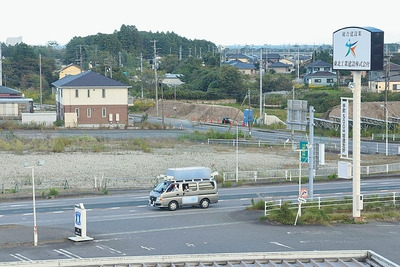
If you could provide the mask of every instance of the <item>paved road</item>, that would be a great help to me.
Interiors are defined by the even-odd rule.
[[[191,253],[286,251],[350,249],[371,249],[395,262],[400,263],[400,245],[398,241],[400,237],[400,223],[371,223],[363,225],[340,225],[332,227],[322,226],[291,226],[267,225],[257,219],[264,213],[259,211],[246,211],[244,207],[250,205],[251,198],[255,198],[257,193],[274,196],[297,196],[297,185],[270,186],[220,189],[220,202],[205,210],[198,208],[183,208],[174,212],[147,207],[148,192],[141,191],[123,195],[46,200],[38,200],[37,205],[38,217],[39,247],[32,247],[32,210],[30,201],[4,202],[0,204],[0,262],[93,257],[151,255]],[[95,238],[93,242],[75,243],[65,238],[73,235],[73,204],[83,202],[88,209],[88,235]],[[362,180],[362,192],[374,192],[384,190],[400,190],[400,181],[396,179]],[[315,191],[316,196],[351,191],[351,181],[316,184]]]
[[[96,137],[116,139],[139,138],[147,137],[148,138],[175,138],[180,135],[190,133],[196,131],[203,132],[207,131],[212,127],[214,131],[227,131],[230,125],[215,124],[199,122],[193,122],[185,120],[169,118],[165,118],[165,124],[175,127],[175,130],[149,130],[127,129],[63,129],[40,131],[42,130],[16,130],[11,133],[22,138],[52,138],[62,136],[82,136],[86,135]],[[262,130],[253,128],[252,133],[253,140],[263,140],[281,144],[287,140],[291,139],[291,133],[282,131]],[[383,140],[380,142],[363,140],[361,143],[361,153],[376,153],[385,154],[385,141]],[[340,146],[340,139],[333,137],[325,137],[315,136],[315,143],[322,143],[338,149]],[[400,144],[396,143],[389,143],[389,154],[394,155],[399,153]],[[306,135],[301,132],[296,132],[294,138],[295,142],[307,141]],[[148,121],[152,123],[161,123],[161,118],[157,117],[149,117]],[[130,116],[130,121],[140,121],[140,117],[136,116]],[[243,127],[239,126],[240,130],[248,134],[248,127]],[[351,138],[349,141],[349,151],[351,154],[352,143]],[[10,134],[9,132],[5,131],[1,134],[5,135]],[[183,130],[179,130],[182,125]],[[235,125],[232,130],[235,131]]]

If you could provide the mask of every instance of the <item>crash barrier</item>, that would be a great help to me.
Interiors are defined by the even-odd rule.
[[[223,145],[236,146],[236,145],[243,146],[259,146],[257,147],[267,146],[276,145],[276,142],[263,140],[259,139],[260,140],[255,140],[235,139],[208,139],[207,142],[208,145],[213,144]]]
[[[238,173],[238,178],[235,171],[223,173],[223,182],[232,181],[247,181],[252,182],[274,180],[274,179],[289,180],[298,179],[299,175],[299,169],[286,169],[282,170],[274,170],[240,171]],[[400,163],[393,163],[391,164],[376,165],[366,166],[361,166],[360,175],[384,174],[400,172]],[[338,167],[331,167],[329,168],[319,168],[314,171],[314,177],[327,177],[331,175],[338,175]],[[309,177],[308,168],[303,170],[302,171],[302,177]]]
[[[349,195],[338,195],[322,197],[316,197],[312,200],[305,198],[306,202],[302,204],[302,209],[311,208],[316,208],[320,209],[324,207],[345,206],[353,206],[353,200],[352,195],[348,194]],[[363,200],[364,206],[370,204],[378,203],[382,203],[382,205],[394,205],[392,206],[400,205],[400,192],[391,192],[393,193],[383,192],[385,193],[363,194]],[[278,199],[271,197],[265,197],[259,196],[265,201],[265,206],[264,215],[267,216],[268,212],[275,211],[280,209],[283,203],[287,203],[289,209],[298,209],[299,205],[298,198]]]
[[[116,178],[106,177],[102,176],[95,176],[87,182],[84,186],[75,184],[66,179],[62,180],[47,180],[35,179],[35,187],[37,191],[53,189],[94,189],[98,190],[103,189],[144,188],[153,188],[159,183],[161,178],[154,177],[146,178],[122,177]],[[236,172],[223,172],[222,175],[223,182],[273,182],[282,180],[297,181],[299,176],[299,169],[282,169],[280,170],[266,170],[244,171],[238,171],[238,176],[236,176]],[[366,175],[390,173],[400,172],[400,163],[365,166],[361,166],[361,174]],[[28,191],[32,190],[32,186],[31,179],[27,181],[21,181],[14,184],[1,184],[1,194],[10,193],[17,193],[23,191]],[[338,171],[336,167],[331,167],[329,168],[319,168],[314,171],[314,177],[328,177],[332,175],[335,179]],[[309,177],[308,169],[306,170],[302,170],[302,177]]]
[[[173,267],[176,266],[215,266],[219,267],[240,266],[256,266],[260,267],[279,266],[312,266],[316,267],[329,266],[343,266],[356,267],[363,266],[367,267],[371,266],[378,267],[400,267],[397,264],[370,250],[341,250],[325,251],[320,250],[316,251],[296,251],[274,252],[225,253],[203,254],[156,255],[148,256],[105,257],[93,258],[79,258],[51,260],[7,262],[0,263],[0,267],[21,266],[37,267],[56,266],[83,266],[92,267],[96,266],[111,267],[117,266],[126,267],[136,266],[140,267],[153,266]]]

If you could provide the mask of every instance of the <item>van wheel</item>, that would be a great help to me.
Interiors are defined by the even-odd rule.
[[[178,209],[178,203],[175,201],[171,201],[168,206],[168,207],[170,211],[176,211],[174,210]]]
[[[200,203],[200,207],[204,209],[208,208],[209,206],[209,200],[207,199],[202,199]]]

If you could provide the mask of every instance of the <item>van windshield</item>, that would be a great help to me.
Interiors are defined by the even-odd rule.
[[[157,186],[154,190],[155,191],[161,193],[165,191],[171,183],[171,182],[164,181],[162,182],[158,185]]]

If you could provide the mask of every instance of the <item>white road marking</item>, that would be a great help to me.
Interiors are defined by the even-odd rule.
[[[277,242],[271,242],[269,243],[273,244],[283,247],[291,249],[294,249],[292,247],[281,244]]]
[[[195,247],[195,245],[190,243],[186,243],[186,246],[189,247]]]
[[[114,210],[122,208],[120,207],[113,207],[108,209],[113,210]]]
[[[66,211],[55,211],[57,212],[52,212],[56,214],[57,213],[64,213]]]
[[[24,216],[33,215],[33,213],[26,213],[24,214],[22,215]]]
[[[96,247],[102,250],[104,250],[104,248],[100,246],[96,245]]]
[[[32,260],[20,254],[16,253],[15,255],[13,254],[11,254],[9,255],[21,261],[26,262],[31,261],[32,263]]]
[[[79,256],[68,251],[63,249],[60,249],[58,250],[55,249],[53,250],[59,253],[72,259],[75,258],[81,259],[83,258]]]
[[[142,246],[140,247],[142,248],[150,251],[151,250],[155,250],[155,248]]]

